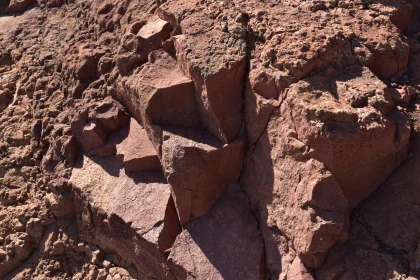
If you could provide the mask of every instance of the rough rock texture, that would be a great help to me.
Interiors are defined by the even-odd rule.
[[[420,264],[416,177],[419,154],[420,4],[417,0],[323,0],[311,1],[241,0],[225,1],[203,0],[0,0],[0,278],[8,279],[300,279],[418,279]]]
[[[163,252],[171,247],[180,228],[170,191],[161,174],[134,172],[127,175],[115,157],[110,158],[83,158],[75,167],[69,181],[75,193],[75,210],[81,234],[81,239],[97,245],[107,251],[116,252],[123,260],[130,261],[127,265],[132,266],[137,270],[138,278],[150,278],[165,279],[165,269]]]

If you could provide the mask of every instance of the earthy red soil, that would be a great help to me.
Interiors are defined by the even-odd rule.
[[[420,3],[416,0],[231,0],[0,0],[0,279],[279,279],[283,280],[336,279],[420,279],[420,123]]]

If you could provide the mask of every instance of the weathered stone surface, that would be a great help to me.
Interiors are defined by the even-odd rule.
[[[271,114],[268,124],[264,131],[259,135],[260,130],[250,135],[258,135],[256,144],[249,149],[247,164],[242,181],[248,194],[258,210],[263,224],[269,228],[267,235],[273,235],[271,228],[278,228],[283,235],[293,237],[294,247],[303,263],[311,267],[319,267],[328,250],[345,235],[347,227],[347,207],[353,207],[373,192],[395,169],[406,156],[410,132],[408,120],[399,113],[389,112],[391,106],[384,90],[386,86],[372,75],[368,69],[353,65],[341,73],[331,69],[294,84],[281,96],[278,105]],[[301,229],[295,224],[296,218],[305,229]],[[262,129],[256,125],[247,127],[251,129]],[[256,102],[250,98],[248,102]]]
[[[175,48],[178,61],[184,73],[194,81],[200,116],[205,127],[220,140],[228,143],[232,141],[241,133],[242,117],[242,92],[246,66],[246,41],[245,20],[239,10],[231,9],[220,9],[221,13],[215,21],[211,19],[215,11],[205,9],[205,5],[193,5],[193,3],[184,3],[180,1],[170,1],[160,7],[158,13],[163,18],[169,21],[173,28],[179,27],[182,31],[182,35],[174,37]],[[190,13],[193,8],[195,13]]]
[[[176,279],[264,279],[264,270],[263,266],[264,252],[262,239],[258,227],[257,222],[252,214],[247,197],[238,186],[229,189],[217,202],[209,213],[205,216],[190,222],[184,230],[177,238],[171,250],[168,260],[169,266]]]
[[[243,162],[244,139],[238,139],[229,144],[224,144],[212,135],[206,132],[190,129],[168,128],[163,131],[162,156],[162,163],[167,180],[171,187],[179,217],[182,225],[186,225],[189,220],[202,216],[209,212],[216,199],[222,195],[230,181],[237,181],[239,177]]]
[[[115,157],[90,159],[83,156],[73,171],[70,180],[75,192],[75,207],[77,214],[81,239],[96,244],[106,251],[116,252],[127,262],[133,263],[141,277],[154,277],[160,279],[166,279],[165,260],[163,252],[170,247],[180,229],[170,192],[169,186],[165,183],[162,175],[158,173],[149,173],[133,172],[128,177]]]
[[[168,22],[160,19],[157,15],[145,14],[140,17],[138,21],[134,21],[129,27],[128,25],[126,32],[122,38],[122,46],[124,47],[119,50],[120,53],[117,57],[116,61],[118,69],[121,75],[125,76],[129,74],[130,71],[144,63],[147,62],[147,58],[150,53],[161,48],[163,44],[170,36],[171,28]]]
[[[345,68],[341,74],[333,71],[329,75],[328,70],[319,76],[314,76],[293,85],[289,90],[285,108],[289,108],[299,139],[309,147],[308,154],[313,158],[323,163],[334,176],[349,201],[350,206],[354,207],[373,192],[395,169],[406,157],[410,134],[410,125],[408,119],[401,113],[388,111],[391,106],[387,104],[389,99],[387,95],[386,86],[367,69],[356,67]]]
[[[407,116],[414,121],[416,142],[418,111],[420,6],[417,0],[264,1],[256,0],[212,1],[97,0],[75,1],[53,0],[0,0],[0,38],[0,271],[5,279],[169,279],[177,278],[274,279],[416,279],[419,274],[419,240],[416,201],[416,145],[411,152],[413,159],[372,194],[373,190],[406,158],[410,130]],[[116,158],[118,145],[125,160],[142,152],[126,125],[132,116],[145,128],[140,139],[150,140],[149,147],[158,166],[161,159],[165,174],[128,172]],[[92,158],[85,166],[74,169],[82,188],[72,188],[68,183],[77,156],[82,150]],[[253,219],[241,192],[225,194],[227,184],[239,179],[250,200]],[[171,249],[180,227],[179,216],[185,229]],[[10,6],[18,9],[12,14],[7,11]]]
[[[128,131],[127,138],[120,143],[116,146],[117,154],[117,159],[122,162],[125,168],[128,172],[141,171],[155,171],[157,172],[162,170],[159,158],[154,147],[150,141],[145,130],[141,127],[135,119],[131,119],[128,128],[127,126]]]
[[[333,279],[339,275],[346,279],[357,277],[373,279],[382,279],[386,278],[393,279],[404,278],[410,276],[417,278],[419,273],[419,249],[420,234],[419,230],[420,220],[418,214],[419,209],[417,205],[419,201],[418,191],[419,187],[417,176],[420,166],[417,158],[420,152],[419,125],[418,121],[419,114],[417,110],[410,115],[415,121],[414,126],[415,134],[413,138],[412,147],[413,154],[389,178],[373,195],[361,203],[354,211],[352,219],[352,230],[348,241],[334,247],[327,256],[325,264],[321,268],[316,270],[316,279]],[[418,100],[415,105],[418,106]]]

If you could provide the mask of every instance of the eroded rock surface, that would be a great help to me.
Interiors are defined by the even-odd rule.
[[[420,59],[420,6],[417,0],[264,1],[250,0],[219,1],[59,0],[0,0],[0,277],[7,279],[385,279],[415,279],[419,277],[416,171],[418,158],[418,98]]]
[[[115,157],[107,158],[95,158],[89,159],[84,157],[75,167],[70,179],[75,195],[75,208],[82,240],[95,244],[107,251],[117,252],[125,261],[131,261],[127,265],[137,269],[137,278],[148,278],[152,277],[162,279],[166,277],[163,252],[171,247],[180,228],[169,188],[165,182],[162,174],[137,172],[127,175],[121,165]]]

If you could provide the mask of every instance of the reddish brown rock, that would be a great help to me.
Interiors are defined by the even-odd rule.
[[[33,0],[11,0],[7,9],[7,13],[18,13],[23,12],[33,3],[37,1]]]
[[[213,7],[220,10],[222,14],[217,19],[225,17],[226,21],[218,20],[211,22],[211,9],[207,11],[203,6],[197,5],[193,14],[187,14],[192,4],[173,1],[160,7],[159,14],[164,18],[170,20],[172,25],[176,23],[181,28],[183,35],[173,37],[178,61],[184,73],[194,81],[200,116],[205,127],[220,140],[228,143],[232,141],[241,133],[242,117],[242,92],[246,66],[246,36],[244,16],[238,10]]]
[[[240,190],[228,190],[217,202],[209,213],[205,216],[190,222],[185,229],[177,238],[171,250],[168,261],[171,271],[176,279],[187,279],[191,278],[200,279],[264,279],[264,268],[263,264],[264,252],[262,240],[257,223],[251,211],[246,195]]]
[[[170,36],[171,28],[168,22],[162,20],[155,15],[145,14],[139,20],[134,22],[127,28],[126,32],[122,38],[122,44],[124,48],[119,50],[120,54],[116,57],[117,66],[120,74],[124,76],[128,75],[130,71],[144,63],[147,62],[147,58],[150,53],[161,48],[163,44]]]
[[[207,132],[190,129],[167,128],[163,131],[162,156],[162,163],[167,180],[171,187],[179,217],[182,225],[186,225],[189,220],[202,216],[208,213],[216,200],[222,195],[230,181],[237,181],[239,177],[243,162],[244,139],[238,139],[229,144],[224,144]]]
[[[373,279],[401,279],[418,278],[420,274],[419,265],[419,247],[420,235],[419,228],[420,222],[418,204],[420,200],[418,193],[420,187],[417,177],[420,166],[417,158],[420,153],[419,124],[420,111],[416,110],[409,115],[414,121],[414,134],[411,148],[412,154],[371,197],[362,202],[354,211],[352,219],[352,230],[348,241],[333,248],[327,257],[324,265],[316,271],[317,279],[333,279],[338,275],[343,275],[349,279],[355,275]]]
[[[287,279],[294,280],[312,280],[314,279],[312,275],[309,273],[307,269],[299,258],[300,257],[296,257],[293,262],[287,274]]]
[[[138,30],[137,35],[140,39],[140,43],[144,43],[145,46],[150,45],[155,45],[155,50],[161,47],[163,42],[167,40],[170,36],[171,29],[168,22],[161,19],[157,15],[150,17],[145,25],[143,25],[139,30],[135,23],[131,30],[134,34],[137,28]]]
[[[135,118],[144,125],[146,129],[152,124],[191,127],[199,126],[200,120],[197,112],[197,108],[192,81],[185,77],[181,72],[174,59],[168,54],[162,51],[159,51],[152,54],[152,61],[144,65],[142,69],[128,79],[122,81],[122,87],[117,97],[128,107]]]
[[[75,192],[75,206],[79,224],[81,239],[97,245],[104,250],[118,253],[124,261],[135,264],[138,274],[138,278],[154,277],[160,279],[167,279],[164,263],[165,259],[163,252],[169,248],[173,242],[180,229],[175,208],[172,202],[169,186],[164,182],[163,176],[158,173],[150,173],[132,172],[129,177],[115,157],[90,159],[84,156],[73,171],[70,181]]]
[[[83,150],[87,152],[95,148],[105,145],[108,136],[106,131],[101,126],[101,125],[94,121],[85,124],[83,128],[82,134],[83,142]]]
[[[71,129],[73,134],[84,152],[88,152],[103,146],[107,143],[110,132],[118,129],[128,122],[129,117],[122,106],[114,101],[107,100],[93,104],[87,107],[79,109],[78,114],[73,119],[71,123]]]
[[[390,112],[380,104],[388,102],[386,86],[367,69],[354,66],[348,68],[341,73],[327,71],[320,76],[314,76],[293,85],[289,91],[285,107],[290,109],[299,139],[309,147],[308,153],[313,158],[323,163],[334,176],[349,201],[350,206],[354,207],[373,192],[395,169],[406,157],[409,142],[410,130],[409,122],[402,113]],[[333,80],[328,76],[333,75]]]
[[[125,168],[128,172],[141,171],[161,171],[162,169],[160,163],[159,158],[154,147],[150,141],[145,130],[141,127],[135,119],[131,119],[128,129],[128,134],[126,139],[116,146],[117,154],[117,159],[122,162]]]
[[[0,191],[0,273],[17,267],[3,279],[171,279],[175,278],[309,279],[313,276],[322,279],[418,279],[419,249],[415,170],[404,166],[407,171],[387,183],[353,211],[349,225],[350,208],[370,194],[406,156],[409,131],[407,113],[420,110],[416,100],[420,20],[418,1],[378,0],[261,1],[257,0],[210,1],[95,0],[91,1],[38,0],[38,6],[29,1],[0,0],[0,12],[18,3],[22,12],[0,16]],[[91,158],[92,162],[77,167],[79,186],[70,197],[71,186],[67,185],[78,150],[74,141],[90,150],[89,155],[117,155],[117,147],[129,134],[123,127],[132,116],[141,123],[163,164],[172,188],[161,174],[127,172],[115,158]],[[250,213],[242,194],[234,193],[227,204],[223,194],[230,180],[236,180],[240,174],[265,244],[261,260],[261,240]],[[130,151],[136,144],[127,138],[124,158],[138,155],[139,150]],[[180,228],[177,209],[186,227],[174,248],[169,250]],[[393,96],[373,74],[400,91]],[[242,169],[243,136],[247,139],[246,168]],[[131,112],[131,116],[109,96],[117,96]],[[38,240],[43,233],[43,226],[48,226],[38,248]],[[410,58],[409,72],[404,71]],[[326,255],[325,270],[321,263]],[[348,242],[338,243],[349,236]]]
[[[124,108],[118,103],[111,99],[107,99],[94,105],[94,109],[89,112],[89,118],[93,119],[99,122],[109,130],[114,131],[120,128],[128,123],[130,117]]]
[[[247,128],[257,130],[249,134],[258,136],[256,145],[249,150],[247,164],[242,181],[248,194],[259,211],[262,224],[270,229],[278,228],[281,234],[292,239],[299,257],[306,266],[318,267],[331,247],[344,236],[347,228],[347,198],[352,208],[369,195],[389,176],[405,157],[410,133],[407,119],[400,114],[389,111],[392,106],[389,102],[384,91],[386,86],[372,75],[368,69],[354,66],[338,73],[331,69],[319,75],[315,75],[294,84],[281,96],[279,107],[272,112],[267,127],[251,125]],[[264,233],[265,241],[272,239],[270,231]],[[271,264],[277,260],[266,259]],[[273,255],[268,255],[269,258],[280,258]],[[275,271],[275,265],[268,269]],[[252,98],[247,102],[256,102]],[[294,222],[299,219],[299,225]]]
[[[408,92],[407,88],[396,89],[394,88],[388,88],[387,91],[394,101],[399,104],[406,106],[409,105],[412,95]]]

